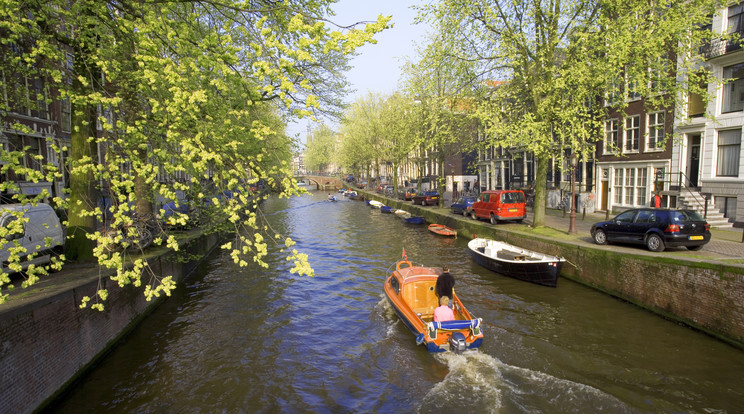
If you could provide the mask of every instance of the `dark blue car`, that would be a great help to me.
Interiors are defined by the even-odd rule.
[[[478,199],[474,196],[465,196],[459,198],[455,203],[451,204],[451,212],[454,214],[461,214],[464,216],[468,216],[472,208],[473,203]]]
[[[683,246],[690,250],[699,250],[711,240],[710,225],[695,211],[687,210],[648,208],[628,210],[621,213],[612,220],[596,223],[591,227],[591,234],[596,243],[602,245],[614,243],[643,244],[651,251],[660,252],[667,247],[679,247]]]

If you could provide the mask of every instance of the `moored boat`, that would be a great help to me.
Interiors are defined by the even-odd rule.
[[[382,213],[386,213],[391,214],[393,213],[393,208],[389,206],[384,206],[384,205],[380,207]]]
[[[497,273],[517,279],[551,287],[556,287],[559,273],[565,261],[564,258],[549,255],[525,249],[500,241],[482,238],[476,238],[467,243],[477,264]]]
[[[348,197],[352,200],[359,201],[364,201],[364,196],[359,194],[353,194]]]
[[[457,236],[457,231],[451,228],[444,225],[433,223],[428,226],[429,231],[430,231],[437,234],[445,236]]]
[[[400,217],[411,217],[411,215],[408,211],[400,209],[398,209],[394,211],[394,215],[395,214]]]
[[[409,224],[415,224],[419,225],[425,223],[425,218],[420,216],[413,216],[411,217],[402,217],[403,221]]]
[[[385,205],[384,204],[376,200],[368,200],[367,203],[372,207],[376,208],[380,208]]]
[[[455,320],[439,322],[433,320],[434,310],[438,305],[438,299],[435,293],[435,285],[438,277],[443,272],[441,268],[420,266],[415,266],[407,260],[402,260],[394,264],[395,270],[389,273],[384,284],[384,292],[390,304],[403,323],[415,334],[417,345],[424,345],[431,353],[450,351],[460,353],[467,349],[479,348],[483,340],[483,335],[480,318],[474,318],[467,310],[458,296],[453,292],[453,309]]]

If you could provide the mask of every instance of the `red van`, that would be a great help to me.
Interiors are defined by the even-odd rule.
[[[471,215],[472,219],[489,219],[492,225],[500,221],[513,220],[520,223],[526,216],[525,195],[522,190],[490,190],[482,192],[479,198],[472,206]]]

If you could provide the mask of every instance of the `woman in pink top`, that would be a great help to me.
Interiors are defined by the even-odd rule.
[[[449,302],[449,298],[446,296],[440,296],[440,306],[434,310],[434,315],[433,320],[436,322],[440,322],[454,320],[455,318],[453,310],[448,306]]]

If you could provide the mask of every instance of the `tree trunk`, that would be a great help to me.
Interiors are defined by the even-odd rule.
[[[95,178],[91,169],[86,167],[91,161],[96,162],[97,158],[97,146],[94,140],[89,140],[89,137],[95,137],[96,111],[92,105],[84,104],[72,108],[72,124],[70,158],[70,207],[68,215],[67,241],[65,247],[65,254],[67,258],[74,261],[83,262],[93,259],[93,242],[85,236],[96,230],[96,217],[84,214],[96,207],[98,201]]]
[[[536,178],[533,211],[534,214],[533,219],[533,227],[540,227],[545,226],[545,212],[547,188],[547,179],[548,165],[550,161],[550,158],[536,157],[535,160],[537,164],[536,173]]]

